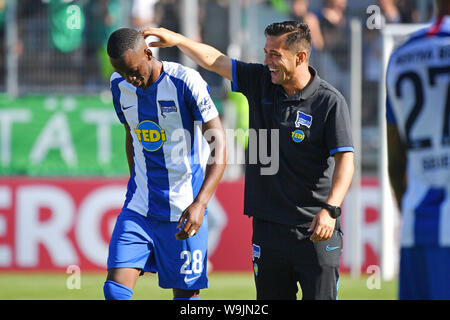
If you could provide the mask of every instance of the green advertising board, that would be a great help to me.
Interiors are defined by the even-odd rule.
[[[123,176],[129,174],[125,151],[125,129],[116,116],[110,95],[104,96],[28,96],[12,99],[5,95],[0,95],[0,175],[67,176],[90,176],[94,175],[109,176]]]

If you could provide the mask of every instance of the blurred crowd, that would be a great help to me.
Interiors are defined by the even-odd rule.
[[[18,73],[21,92],[48,92],[48,90],[58,90],[58,84],[64,84],[63,90],[75,93],[95,93],[106,86],[112,71],[106,54],[105,47],[108,36],[111,32],[121,26],[133,26],[137,28],[148,26],[160,26],[182,33],[181,0],[80,0],[76,1],[64,0],[17,0],[17,10],[18,42],[14,49],[19,59],[19,68]],[[255,4],[283,15],[288,19],[294,19],[307,23],[311,29],[313,44],[312,64],[319,70],[319,74],[338,88],[349,99],[350,38],[349,23],[351,17],[358,16],[363,23],[367,17],[366,8],[374,3],[380,8],[385,22],[390,23],[415,23],[431,18],[432,7],[428,7],[425,15],[419,11],[418,3],[422,0],[389,0],[367,1],[327,0],[316,1],[300,0],[240,0],[242,7]],[[210,44],[224,52],[228,52],[230,43],[229,12],[230,0],[198,0],[199,4],[197,40]],[[381,44],[379,30],[375,29],[363,28],[363,40],[364,44],[363,123],[369,125],[376,120],[377,89],[380,73]],[[5,91],[6,63],[5,10],[8,0],[0,0],[0,75],[0,91]],[[199,70],[210,85],[213,97],[222,98],[228,95],[227,85],[222,78],[204,70]],[[71,4],[76,4],[80,9],[79,28],[67,29],[67,23],[62,23]],[[164,48],[154,51],[159,60],[182,61],[178,48]],[[247,23],[244,15],[241,24]]]

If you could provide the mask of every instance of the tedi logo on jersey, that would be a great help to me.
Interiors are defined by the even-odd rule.
[[[160,127],[159,125],[154,122],[149,120],[146,120],[141,122],[135,130],[138,139],[142,144],[145,150],[152,152],[156,151],[161,148],[165,141],[166,141],[166,137],[165,130]]]

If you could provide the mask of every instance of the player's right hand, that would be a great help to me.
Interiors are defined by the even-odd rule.
[[[181,40],[181,35],[167,29],[160,27],[161,28],[147,27],[140,31],[142,35],[146,38],[152,36],[159,38],[159,41],[155,41],[149,42],[149,47],[170,47],[178,45]]]

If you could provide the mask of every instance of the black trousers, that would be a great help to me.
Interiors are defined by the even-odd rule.
[[[336,300],[339,276],[339,264],[343,245],[342,234],[337,228],[330,239],[314,243],[309,238],[312,232],[307,232],[307,228],[296,227],[278,224],[259,219],[253,217],[253,235],[252,239],[253,251],[252,257],[257,296],[257,300],[295,300],[298,290],[298,283],[300,284],[303,299]]]

